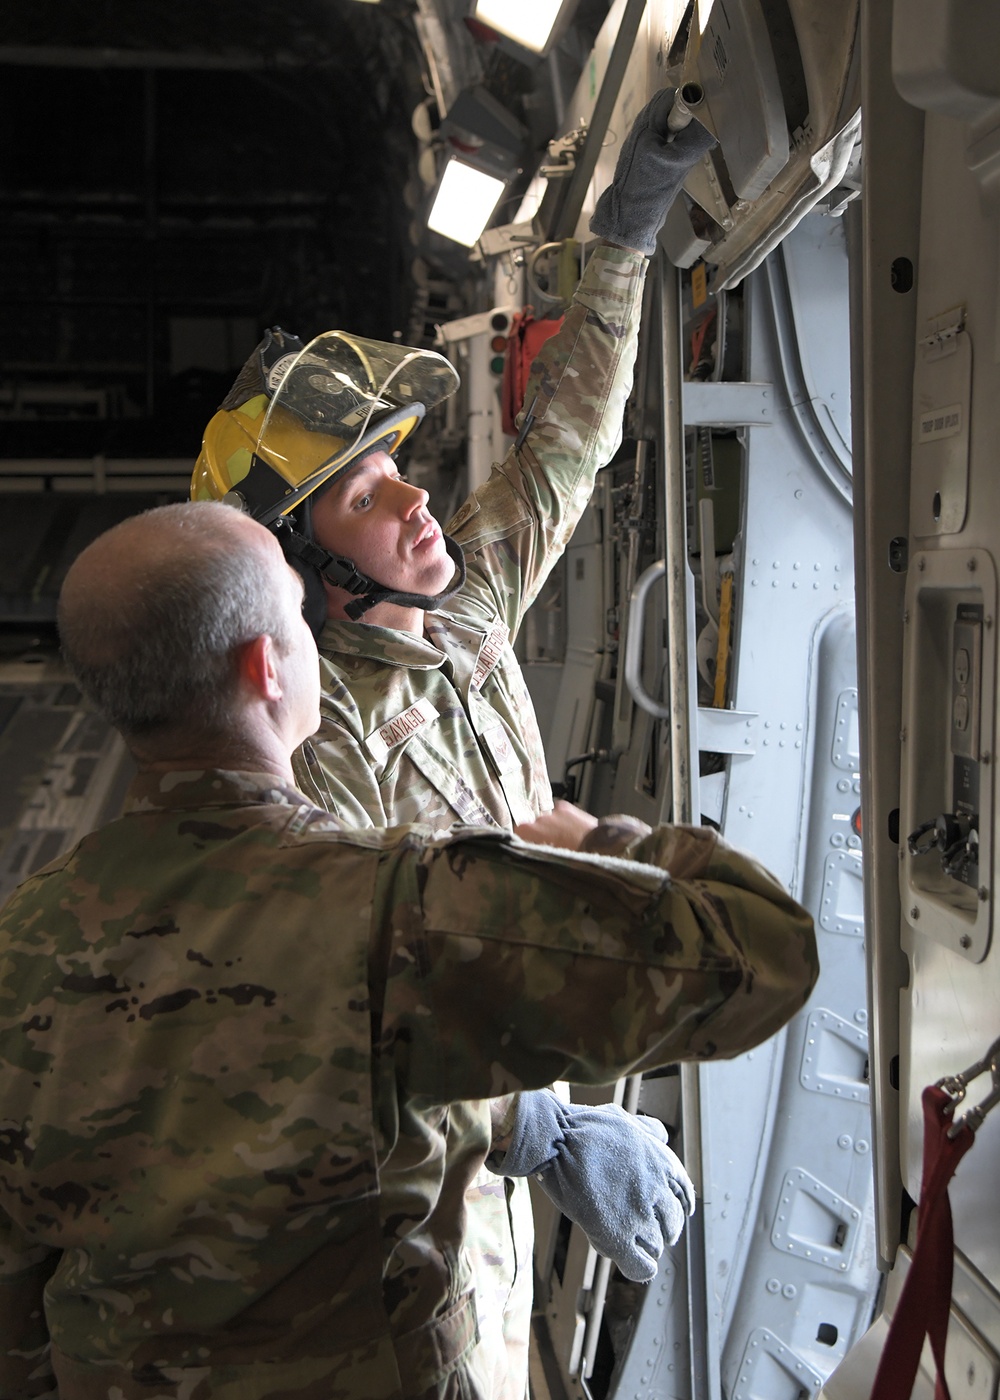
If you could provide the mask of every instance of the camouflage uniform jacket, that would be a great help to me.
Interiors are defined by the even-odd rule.
[[[534,406],[534,425],[484,486],[460,510],[446,528],[467,553],[466,587],[443,609],[426,615],[424,637],[348,620],[328,622],[319,640],[322,690],[321,729],[296,757],[296,780],[305,793],[352,828],[417,822],[443,829],[456,822],[508,827],[552,808],[551,790],[536,716],[511,645],[530,603],[561,555],[592,493],[596,473],[616,452],[632,376],[646,263],[642,255],[598,246],[562,327],[540,350],[524,402]],[[500,1180],[484,1167],[470,1190],[466,1247],[476,1281],[480,1328],[495,1357],[496,1400],[518,1400],[526,1394],[531,1307],[533,1226],[527,1181]]]
[[[664,828],[629,840],[627,861],[545,850],[485,828],[438,836],[412,829],[348,834],[272,776],[215,772],[140,775],[125,814],[21,885],[0,913],[0,1389],[6,1400],[59,1393],[62,1400],[333,1400],[337,1397],[489,1397],[477,1371],[475,1318],[460,1248],[463,1191],[488,1149],[489,1107],[480,1104],[477,1132],[450,1139],[448,1106],[568,1078],[592,1083],[687,1057],[735,1055],[770,1035],[801,1007],[818,971],[811,919],[762,869],[701,830]]]
[[[536,716],[511,644],[530,604],[563,551],[592,493],[596,472],[613,457],[621,440],[624,405],[630,392],[647,259],[637,253],[598,245],[559,333],[544,344],[534,364],[524,404],[535,402],[533,427],[446,527],[466,552],[468,575],[465,587],[445,608],[426,615],[424,636],[348,621],[328,621],[319,641],[323,698],[321,729],[296,758],[296,781],[308,796],[353,828],[417,822],[442,828],[456,822],[510,827],[552,808],[551,791]]]

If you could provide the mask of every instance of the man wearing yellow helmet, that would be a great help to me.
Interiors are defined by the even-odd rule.
[[[231,500],[276,530],[288,557],[303,574],[321,658],[322,725],[296,756],[296,779],[302,791],[351,828],[417,822],[441,829],[459,823],[509,828],[552,809],[552,796],[538,724],[512,645],[525,613],[560,556],[589,500],[598,470],[615,455],[632,378],[644,277],[657,232],[686,174],[714,142],[697,122],[675,135],[666,129],[672,94],[663,89],[640,114],[623,146],[614,181],[598,203],[591,227],[600,237],[559,333],[546,343],[533,367],[520,434],[504,461],[442,531],[429,510],[427,493],[401,478],[392,456],[428,410],[458,387],[454,369],[434,352],[382,345],[333,331],[305,346],[275,329],[259,347],[208,429],[192,493]],[[497,1396],[522,1397],[526,1387],[530,1265],[515,1274],[514,1261],[530,1264],[530,1214],[525,1187],[512,1193],[483,1170],[472,1193],[469,1237],[477,1279],[480,1330],[495,1342],[499,1323],[488,1297],[505,1300],[504,1345],[496,1345]],[[549,1106],[536,1094],[498,1102],[493,1117],[498,1138],[521,1134]],[[680,1172],[671,1183],[645,1184],[689,1201],[690,1185]],[[601,1191],[594,1174],[578,1188]]]
[[[352,531],[346,536],[349,549],[372,556],[373,570],[367,574],[342,552],[325,550],[312,522],[315,505],[325,495],[339,496],[349,478],[353,484],[370,474],[372,462],[390,459],[429,409],[457,390],[459,379],[451,363],[435,352],[386,344],[335,331],[316,337],[308,346],[276,327],[266,333],[206,430],[190,491],[194,499],[225,499],[274,529],[286,554],[303,576],[307,587],[307,613],[316,632],[321,629],[328,612],[327,590],[335,588],[345,595],[344,614],[355,621],[381,602],[432,609],[447,600],[465,581],[464,557],[458,545],[442,539],[428,570],[429,548],[421,550],[421,566],[406,573],[410,587],[401,591],[383,579],[391,561]],[[423,586],[437,578],[441,587]]]

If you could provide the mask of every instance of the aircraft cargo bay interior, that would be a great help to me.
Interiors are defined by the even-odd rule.
[[[471,1396],[479,1400],[997,1400],[1000,1387],[1000,957],[993,943],[1000,443],[1000,9],[988,0],[297,0],[276,6],[155,0],[8,0],[0,47],[5,145],[0,161],[0,905],[0,1135],[0,1397]],[[335,1184],[294,1227],[274,1225],[244,1180],[209,1230],[221,1168],[182,1213],[193,1229],[289,1243],[256,1295],[230,1255],[136,1235],[119,1274],[98,1224],[95,1155],[28,1105],[68,1055],[61,1019],[120,986],[101,959],[133,896],[103,882],[87,840],[125,818],[150,775],[203,769],[230,702],[217,676],[181,724],[136,719],[145,661],[95,681],[120,618],[139,617],[166,548],[144,517],[198,536],[226,507],[222,538],[265,557],[302,635],[248,622],[238,683],[290,748],[275,768],[300,813],[240,894],[294,980],[320,982],[283,924],[281,852],[313,822],[349,860],[324,919],[377,929],[339,1022],[371,1055],[369,1120],[350,1117],[365,1089],[320,1110],[313,1065],[356,1076],[358,1044],[298,1045],[257,981],[169,991],[92,1033],[110,1059],[60,1100],[150,1194],[149,1229],[184,1135],[182,1077],[209,1079],[217,1001],[248,1029],[223,1054],[251,1088],[260,1025],[262,1099],[235,1090],[218,1110],[247,1120],[232,1160],[263,1162],[260,1193],[318,1191],[320,1153]],[[378,952],[417,916],[401,902],[377,933],[383,877],[358,873],[404,829],[415,903],[442,955]],[[189,930],[188,889],[149,910],[138,966],[163,968],[177,919],[195,978],[215,953]],[[133,1057],[164,1097],[133,1159],[122,1145],[148,1100],[108,1110],[102,1094]],[[404,962],[426,979],[428,1005],[405,1005],[394,1107],[383,1106],[393,988]],[[587,957],[618,946],[628,927],[635,969],[596,997]],[[76,871],[57,909],[32,903],[36,871]],[[689,934],[698,929],[700,1003],[669,959]],[[201,615],[181,591],[155,615],[181,639]],[[43,998],[26,954],[32,938],[65,981]],[[464,961],[468,1005],[427,1011]],[[216,1301],[156,1303],[164,1277]],[[796,1006],[758,1008],[784,978],[802,984]],[[420,1039],[440,1016],[439,1070],[423,1065]],[[521,1083],[529,1059],[582,1071]],[[530,1110],[554,1125],[544,1151],[522,1127]],[[381,1266],[359,1243],[380,1208]],[[742,899],[759,878],[771,903],[751,918]],[[52,1202],[29,1228],[20,1217],[36,1188]],[[424,1316],[427,1271],[451,1281]],[[80,952],[59,944],[66,916],[80,919]],[[217,870],[219,909],[235,888],[235,867]],[[737,874],[695,853],[714,840]],[[652,937],[667,899],[690,901]],[[64,1180],[38,1188],[59,1150]],[[677,1021],[676,1056],[656,1039]]]

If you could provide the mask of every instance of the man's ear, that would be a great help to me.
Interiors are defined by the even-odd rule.
[[[241,680],[262,700],[273,702],[281,700],[283,693],[278,674],[276,650],[272,637],[268,634],[262,634],[243,646],[237,656]]]

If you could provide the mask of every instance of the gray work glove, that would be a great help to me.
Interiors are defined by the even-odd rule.
[[[656,1118],[628,1114],[617,1105],[566,1105],[550,1090],[520,1093],[507,1154],[494,1153],[486,1163],[498,1175],[534,1176],[558,1209],[581,1227],[597,1252],[611,1259],[628,1279],[646,1283],[656,1275],[658,1260],[667,1244],[675,1244],[695,1206],[694,1188],[678,1157],[667,1147],[667,1131]]]
[[[717,141],[696,119],[677,132],[668,132],[667,120],[674,98],[674,89],[661,89],[638,115],[620,151],[613,180],[598,200],[589,226],[592,232],[610,241],[651,255],[655,251],[656,238],[672,203],[689,172]]]

